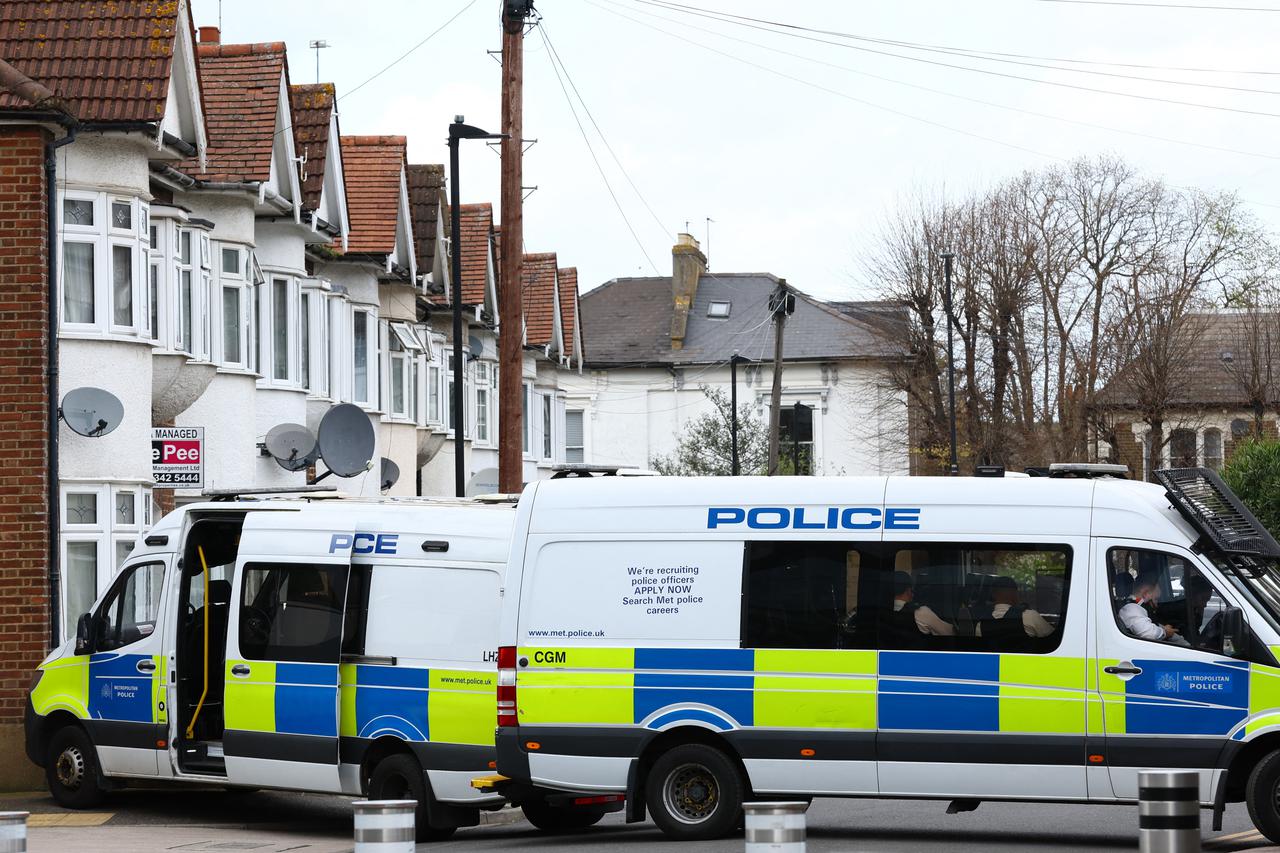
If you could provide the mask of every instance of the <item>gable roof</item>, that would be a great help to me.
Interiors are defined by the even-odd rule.
[[[459,209],[461,268],[461,300],[464,305],[481,305],[485,302],[491,267],[491,240],[493,225],[492,205],[487,203],[461,205]]]
[[[318,210],[323,190],[331,124],[336,96],[335,89],[332,83],[293,85],[289,86],[292,121],[292,127],[297,155],[305,157],[304,176],[302,183],[302,205],[309,210]]]
[[[160,122],[164,117],[179,27],[193,33],[189,6],[185,3],[150,0],[6,0],[0,4],[0,55],[19,71],[53,91],[79,120],[89,122]],[[12,91],[0,91],[0,109],[31,109],[31,102]]]
[[[269,181],[280,107],[281,81],[287,79],[285,44],[280,42],[254,44],[225,44],[203,43],[197,46],[209,137],[206,169],[201,170],[196,160],[186,160],[177,167],[201,181],[264,182]]]
[[[555,320],[557,268],[556,255],[552,253],[524,254],[522,272],[522,305],[525,317],[526,343],[532,346],[544,346],[555,342]]]
[[[347,252],[362,254],[390,254],[395,251],[401,198],[401,180],[406,162],[406,138],[402,136],[344,136],[340,137],[351,231]]]
[[[767,321],[769,297],[780,281],[773,275],[760,273],[702,274],[689,312],[683,349],[673,351],[670,340],[671,321],[674,310],[670,277],[616,279],[581,296],[579,303],[585,361],[590,366],[709,364],[724,361],[736,351],[752,361],[770,356],[774,346],[774,323]],[[907,336],[895,334],[884,321],[873,323],[850,312],[858,303],[844,303],[841,309],[793,289],[797,296],[795,313],[787,318],[783,360],[832,360],[865,359],[899,360],[910,356]],[[711,301],[730,301],[730,316],[724,320],[706,316]]]
[[[411,215],[414,233],[416,254],[419,266],[426,271],[434,268],[436,246],[439,230],[444,225],[439,220],[442,213],[447,213],[447,201],[443,198],[445,182],[444,166],[439,164],[411,164],[407,168]]]
[[[1217,312],[1192,315],[1189,321],[1196,324],[1197,342],[1177,366],[1177,399],[1171,402],[1175,408],[1205,406],[1243,407],[1248,403],[1240,378],[1248,374],[1251,352],[1262,362],[1280,363],[1280,313]],[[1103,407],[1126,408],[1136,405],[1136,393],[1128,374],[1123,371],[1099,392],[1098,403]],[[1280,384],[1280,367],[1275,367],[1275,383]],[[1230,361],[1224,360],[1224,354],[1230,354]]]
[[[570,357],[577,355],[574,351],[575,333],[577,321],[577,303],[578,299],[577,284],[578,275],[576,267],[558,269],[558,275],[561,317],[565,350],[564,355]]]

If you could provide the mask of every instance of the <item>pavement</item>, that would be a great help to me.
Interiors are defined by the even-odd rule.
[[[0,811],[30,811],[28,849],[34,853],[139,853],[252,851],[256,853],[350,853],[353,849],[350,798],[289,792],[155,789],[119,791],[93,812],[73,812],[60,809],[45,792],[0,795]],[[922,850],[968,853],[1014,851],[1137,850],[1137,816],[1135,807],[984,803],[974,812],[946,816],[944,802],[853,800],[817,800],[808,812],[808,850],[812,853],[918,853]],[[482,826],[461,830],[448,842],[418,846],[419,851],[466,851],[534,850],[540,853],[599,853],[602,847],[636,853],[671,853],[682,848],[671,845],[651,823],[626,825],[620,814],[609,815],[595,828],[570,835],[554,836],[541,833],[522,820],[519,810],[505,809],[482,815]],[[1202,812],[1204,853],[1280,852],[1253,829],[1243,805],[1229,806],[1221,833],[1207,830],[1210,812]],[[744,849],[741,837],[688,846],[689,851],[719,853]]]

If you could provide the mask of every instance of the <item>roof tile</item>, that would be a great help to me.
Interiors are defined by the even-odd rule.
[[[185,20],[179,18],[180,3],[169,0],[5,0],[0,3],[0,56],[22,73],[52,90],[80,120],[99,122],[160,121],[164,116],[178,26],[193,30],[189,10]],[[10,91],[0,91],[0,110],[29,109],[32,104]]]
[[[558,276],[561,314],[566,356],[574,356],[574,339],[577,320],[577,302],[578,298],[577,283],[578,276],[576,267],[558,269]]]
[[[335,89],[332,83],[290,85],[292,124],[297,154],[305,158],[302,187],[302,202],[304,207],[310,210],[318,210],[323,188],[332,116],[335,102]]]
[[[177,166],[192,176],[205,181],[247,182],[266,181],[270,179],[271,157],[276,135],[281,79],[287,80],[287,66],[284,42],[254,44],[201,44],[197,46],[204,96],[208,134],[207,168],[202,172],[197,161],[190,158]]]
[[[360,254],[389,254],[395,250],[397,222],[400,206],[401,175],[406,165],[406,138],[402,136],[344,136],[340,139],[350,224],[347,253]]]
[[[525,317],[527,344],[537,346],[550,344],[554,341],[555,319],[554,315],[557,280],[557,262],[555,253],[525,254],[522,272],[522,305]]]

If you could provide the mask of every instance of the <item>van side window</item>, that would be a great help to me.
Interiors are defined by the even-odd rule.
[[[346,598],[341,651],[343,655],[364,656],[371,568],[366,565],[352,565],[350,569]]]
[[[956,544],[886,545],[884,588],[881,594],[880,648],[1047,653],[1059,647],[1066,613],[1072,552],[1066,545]]]
[[[347,566],[288,564],[250,564],[245,567],[240,617],[239,640],[241,654],[247,659],[306,662],[338,662],[340,651]]]
[[[1180,556],[1146,549],[1111,548],[1107,556],[1107,572],[1116,623],[1122,632],[1137,639],[1193,648],[1216,654],[1223,654],[1223,613],[1228,605],[1209,579],[1190,561]]]
[[[113,589],[99,610],[97,626],[98,633],[94,647],[94,651],[111,651],[139,641],[153,634],[159,618],[159,608],[164,576],[164,564],[156,562],[131,567],[117,580]]]
[[[845,648],[874,648],[874,619],[875,581],[872,560],[864,546],[853,543],[759,541],[748,543],[745,613],[743,647],[752,648],[840,649]]]

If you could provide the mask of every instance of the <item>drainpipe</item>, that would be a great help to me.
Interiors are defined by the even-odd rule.
[[[51,648],[56,648],[61,641],[60,570],[59,532],[61,521],[59,475],[59,446],[60,408],[59,404],[58,274],[56,171],[56,153],[59,148],[70,144],[76,139],[77,125],[73,119],[67,118],[60,122],[67,130],[64,136],[45,145],[45,168],[47,211],[47,256],[48,275],[47,298],[47,339],[48,449],[48,494],[47,498],[49,541],[48,578]]]

